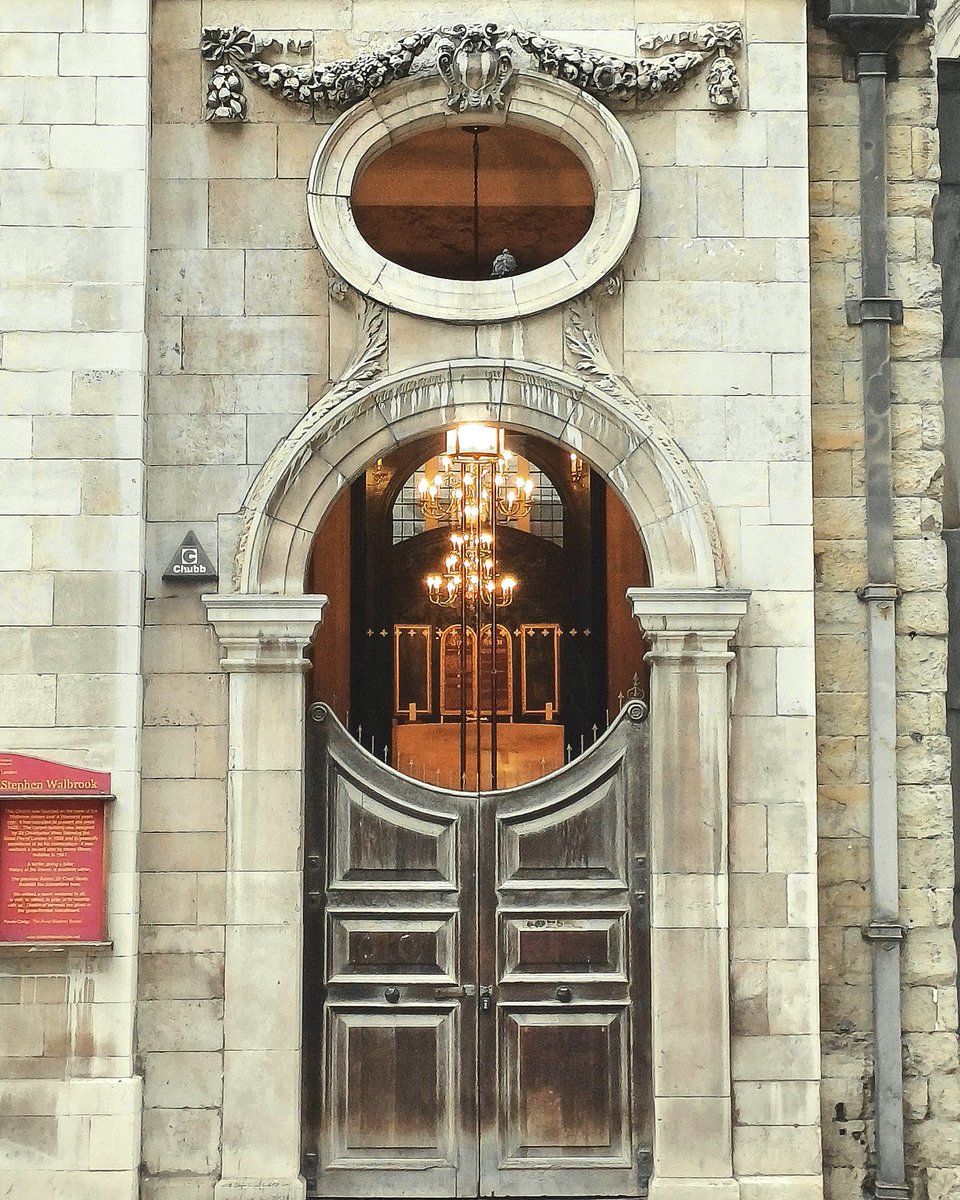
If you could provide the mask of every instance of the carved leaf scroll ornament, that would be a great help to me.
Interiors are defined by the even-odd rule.
[[[526,55],[532,68],[555,77],[602,100],[631,104],[683,88],[688,79],[710,62],[707,84],[709,102],[722,111],[736,108],[742,91],[734,58],[743,48],[743,31],[737,23],[708,24],[641,41],[640,47],[652,53],[632,60],[577,46],[563,44],[530,31],[488,23],[432,27],[411,33],[382,50],[314,66],[267,62],[261,57],[272,41],[241,27],[230,29],[204,27],[201,37],[200,54],[215,65],[207,96],[207,120],[221,122],[246,120],[246,104],[242,88],[241,73],[289,101],[344,111],[389,84],[430,66],[420,58],[432,48],[436,70],[448,87],[447,105],[456,113],[504,108],[506,87],[517,66],[518,52]],[[676,47],[673,53],[658,53],[668,47]]]

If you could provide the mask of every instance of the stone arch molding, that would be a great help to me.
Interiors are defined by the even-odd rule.
[[[530,272],[506,278],[466,281],[426,276],[388,260],[363,238],[354,220],[351,201],[356,182],[367,164],[390,146],[414,135],[451,126],[470,127],[479,119],[473,111],[454,112],[444,103],[448,87],[440,77],[430,76],[399,82],[348,110],[328,131],[316,151],[307,182],[307,212],[313,236],[332,273],[344,279],[363,295],[383,305],[417,315],[455,323],[511,320],[559,305],[591,287],[616,267],[634,238],[641,208],[641,175],[636,153],[622,124],[598,101],[567,83],[545,76],[520,73],[512,81],[508,103],[483,115],[483,124],[509,125],[544,135],[563,144],[579,158],[590,177],[595,200],[594,216],[584,237],[561,257]]]
[[[316,530],[338,494],[365,466],[411,438],[463,421],[490,421],[564,442],[600,471],[624,501],[644,541],[655,588],[709,589],[725,585],[723,555],[711,506],[699,476],[661,421],[637,398],[621,387],[619,396],[562,370],[511,360],[468,359],[422,366],[366,383],[346,398],[321,400],[276,447],[254,481],[242,508],[232,582],[235,592],[302,596],[310,550]]]

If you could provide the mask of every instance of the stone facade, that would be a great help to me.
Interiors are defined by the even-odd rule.
[[[118,799],[112,813],[109,907],[110,953],[0,954],[3,1116],[0,1120],[0,1193],[111,1200],[135,1193],[140,1155],[141,1080],[134,1061],[139,895],[137,848],[140,814],[142,596],[144,583],[145,332],[149,4],[144,0],[12,0],[0,10],[0,277],[0,458],[0,650],[2,744],[14,750],[111,771]]]
[[[932,219],[938,175],[936,88],[929,36],[915,37],[901,51],[900,78],[889,85],[891,292],[905,301],[905,324],[893,331],[894,463],[898,582],[903,594],[897,611],[897,662],[901,899],[906,929],[903,1001],[908,1159],[916,1195],[950,1197],[956,1190],[956,965],[952,934],[952,812],[949,744],[946,737],[946,561],[941,536],[943,418],[940,352],[939,273],[932,260]],[[820,30],[810,31],[811,248],[814,301],[814,527],[817,581],[819,842],[823,1055],[823,1143],[828,1197],[856,1196],[872,1150],[870,957],[860,931],[869,919],[866,613],[854,592],[866,574],[859,332],[842,321],[844,299],[859,292],[857,89],[843,79],[843,56],[837,43]]]
[[[654,587],[631,598],[654,661],[655,760],[684,779],[688,823],[666,824],[654,864],[656,1187],[661,1198],[856,1199],[872,1168],[871,1015],[868,921],[866,623],[856,590],[865,580],[860,338],[842,316],[858,285],[857,101],[836,41],[808,23],[804,0],[516,0],[482,15],[630,58],[647,38],[710,21],[743,22],[741,109],[714,112],[702,79],[651,103],[605,110],[582,96],[583,122],[619,122],[640,167],[641,217],[614,281],[540,312],[522,303],[500,321],[437,321],[380,297],[375,304],[331,282],[311,229],[306,196],[314,155],[338,114],[283,101],[248,80],[246,124],[205,122],[208,68],[197,52],[202,25],[242,25],[311,47],[286,59],[308,65],[381,47],[405,31],[466,18],[462,5],[377,0],[153,0],[4,0],[0,14],[0,259],[2,278],[0,585],[3,747],[111,770],[118,798],[111,839],[110,954],[0,955],[1,1194],[160,1200],[291,1200],[298,1192],[303,721],[302,656],[324,604],[302,592],[311,536],[341,484],[409,430],[493,409],[488,379],[509,380],[510,420],[568,442],[612,479],[646,534]],[[916,34],[889,89],[893,289],[908,311],[894,338],[901,856],[908,1161],[915,1200],[945,1200],[959,1188],[956,963],[951,935],[952,827],[944,704],[946,617],[939,495],[943,435],[939,296],[930,235],[937,155],[930,39]],[[220,597],[160,580],[186,528],[219,553]],[[384,121],[401,120],[413,94],[443,109],[440,82],[397,83],[377,103]],[[669,719],[694,693],[704,722],[672,752]],[[558,84],[524,75],[523,85],[556,121]],[[447,404],[429,365],[452,363],[463,395]],[[713,841],[688,816],[702,799]]]

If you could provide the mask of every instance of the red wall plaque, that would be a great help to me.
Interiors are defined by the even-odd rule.
[[[110,796],[110,774],[87,770],[28,756],[9,753],[0,753],[0,795],[45,795]]]
[[[0,942],[97,942],[106,941],[105,884],[106,874],[105,801],[110,791],[110,776],[20,755],[0,754]]]

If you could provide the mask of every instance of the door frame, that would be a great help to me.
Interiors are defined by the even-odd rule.
[[[305,1186],[300,1171],[302,934],[301,897],[306,650],[321,618],[326,597],[302,595],[313,534],[340,491],[369,462],[424,431],[468,420],[493,422],[568,443],[616,489],[643,538],[654,586],[630,597],[651,660],[651,932],[655,1133],[651,1200],[735,1200],[731,1082],[728,866],[728,786],[731,642],[747,609],[748,593],[726,588],[724,551],[704,483],[660,417],[619,379],[610,391],[581,373],[513,359],[474,358],[427,364],[350,386],[313,406],[277,446],[252,484],[240,512],[221,517],[222,579],[234,592],[203,597],[222,647],[221,667],[230,674],[229,703],[222,1167],[215,1200],[304,1200]],[[262,992],[249,986],[251,977],[268,981],[272,1002],[265,1015]],[[373,305],[364,328],[373,335],[385,315]],[[803,912],[803,933],[815,937],[815,917]],[[263,1119],[265,1101],[272,1111],[268,1129]]]

